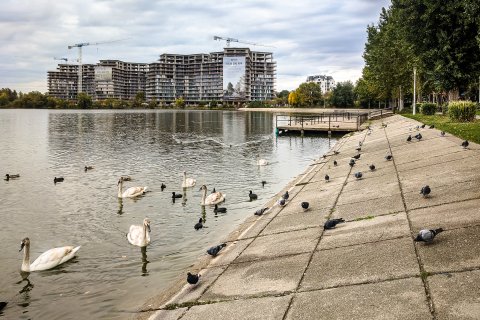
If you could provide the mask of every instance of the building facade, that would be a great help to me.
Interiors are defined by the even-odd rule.
[[[207,54],[193,54],[189,55],[169,54],[162,54],[157,62],[149,63],[132,63],[115,60],[102,60],[95,65],[83,65],[82,83],[82,91],[90,95],[95,100],[103,100],[109,98],[126,100],[133,99],[139,91],[144,93],[147,101],[155,101],[160,104],[166,104],[173,103],[177,98],[182,98],[188,103],[197,104],[202,102],[219,101],[250,101],[269,100],[274,98],[276,78],[276,63],[273,59],[273,54],[269,52],[258,52],[245,48],[224,48],[223,52],[215,52]],[[48,71],[48,86],[50,95],[65,99],[72,100],[76,99],[78,88],[78,65],[59,64],[56,71]]]
[[[308,76],[306,82],[313,82],[318,83],[320,87],[323,94],[327,92],[332,91],[335,86],[335,82],[333,78],[334,77],[323,75],[315,75],[313,76]]]

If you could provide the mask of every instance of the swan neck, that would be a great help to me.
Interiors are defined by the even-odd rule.
[[[28,242],[24,247],[23,259],[22,266],[21,270],[24,271],[29,272],[30,268],[30,257],[29,259],[30,251],[30,245]]]
[[[203,190],[201,202],[201,205],[205,205],[205,202],[207,190],[205,187]]]
[[[122,197],[123,181],[120,180],[119,184],[118,185],[118,197]]]
[[[143,232],[144,230],[143,240],[144,244],[146,244],[147,238],[147,225],[145,224],[143,224]]]

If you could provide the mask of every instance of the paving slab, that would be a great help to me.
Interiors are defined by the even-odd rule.
[[[345,319],[366,320],[376,319],[380,320],[397,319],[409,320],[426,319],[431,319],[431,315],[426,301],[425,292],[422,282],[419,278],[411,278],[377,283],[352,286],[316,291],[303,292],[298,294],[294,297],[292,305],[287,315],[286,319],[293,320],[300,319],[304,320],[333,319]]]
[[[348,178],[347,183],[341,193],[347,193],[354,192],[362,194],[374,192],[383,196],[389,195],[388,192],[400,192],[400,189],[394,187],[396,186],[398,187],[398,179],[395,171],[392,165],[391,171],[380,176],[376,176],[375,172],[371,172],[367,167],[363,170],[359,170],[354,168]],[[362,172],[363,175],[361,179],[357,179],[354,175],[355,172]],[[361,192],[357,191],[361,190]],[[380,191],[382,192],[375,192]]]
[[[297,230],[301,230],[309,228],[313,228],[323,226],[327,219],[330,213],[330,209],[312,209],[307,211],[299,213],[286,215],[280,215],[275,218],[261,233],[261,235],[265,235],[277,233]]]
[[[436,319],[441,320],[467,320],[480,319],[480,270],[469,271],[458,273],[450,273],[434,275],[428,278],[431,295],[434,302],[436,313]]]
[[[296,289],[311,254],[301,254],[292,256],[276,258],[271,260],[262,260],[236,264],[232,264],[202,296],[199,301],[208,301],[221,299],[246,297],[256,295],[279,294],[288,291],[292,291]]]
[[[282,296],[280,297],[270,297],[241,300],[194,306],[182,317],[182,320],[215,319],[216,320],[253,320],[257,319],[259,320],[270,319],[274,320],[282,318],[288,307],[291,297],[292,296]]]
[[[475,156],[469,153],[466,153],[461,150],[445,155],[440,159],[437,157],[426,157],[416,161],[410,161],[405,163],[397,164],[397,170],[401,173],[404,171],[408,171],[417,169],[422,168],[429,168],[427,167],[438,165],[440,162],[445,164],[449,163],[452,166],[456,166],[454,165],[459,164],[454,162],[471,157],[475,159]]]
[[[220,252],[216,257],[212,257],[208,266],[209,267],[222,266],[227,265],[233,262],[240,254],[255,238],[250,238],[243,240],[237,240],[231,243],[227,243],[227,246],[223,249]]]
[[[346,220],[352,220],[360,218],[364,218],[370,216],[376,216],[397,213],[405,210],[404,207],[402,198],[400,193],[391,196],[372,199],[365,201],[341,204],[338,204],[334,209],[332,216],[334,218],[343,218]]]
[[[347,285],[405,277],[414,276],[419,274],[419,268],[415,254],[413,243],[411,238],[402,238],[400,239],[388,240],[372,243],[319,251],[315,253],[301,284],[301,291],[326,288]],[[325,236],[330,232],[327,229]]]
[[[349,182],[350,186],[349,187],[351,191],[349,192],[342,192],[338,200],[337,204],[340,205],[348,203],[352,203],[365,201],[400,194],[400,187],[396,179],[388,182],[380,183],[375,187],[366,188],[362,186],[369,184],[365,182],[365,179],[359,179],[361,180]]]
[[[278,217],[293,214],[298,214],[304,212],[303,208],[301,206],[301,202],[305,201],[309,202],[310,208],[313,210],[329,211],[330,208],[332,208],[339,193],[341,189],[341,185],[337,188],[327,189],[308,190],[304,191],[298,196],[294,198],[289,199],[286,204],[278,215]]]
[[[269,259],[280,256],[311,252],[313,251],[318,242],[321,232],[321,228],[317,227],[299,231],[289,232],[257,237],[239,257],[235,261],[235,263],[249,261],[264,259]]]
[[[180,309],[170,310],[160,310],[152,314],[148,319],[151,320],[178,320],[181,316],[187,309],[188,308],[178,308]]]
[[[339,225],[339,227],[325,232],[319,244],[319,249],[328,249],[372,242],[410,236],[410,231],[405,211],[400,213],[372,218],[358,221],[349,222]]]
[[[442,227],[445,229],[450,229],[470,226],[475,225],[480,225],[480,199],[477,199],[468,201],[460,202],[413,210],[408,214],[413,227],[415,230],[435,228]]]
[[[425,269],[428,272],[441,272],[460,271],[472,268],[480,268],[480,226],[475,227],[463,228],[445,231],[437,236],[431,244],[417,243],[417,248]]]

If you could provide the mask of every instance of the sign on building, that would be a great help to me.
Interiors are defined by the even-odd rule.
[[[224,100],[240,100],[245,99],[246,94],[245,85],[245,56],[239,56],[237,57],[223,57],[223,86]]]
[[[95,81],[112,81],[112,67],[99,66],[95,66]]]

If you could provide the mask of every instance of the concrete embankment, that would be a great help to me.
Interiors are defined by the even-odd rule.
[[[309,168],[306,173],[289,186],[290,196],[285,207],[273,206],[275,198],[267,204],[272,209],[262,216],[249,218],[239,230],[229,236],[227,247],[215,258],[205,258],[191,270],[202,273],[201,281],[196,286],[186,285],[184,275],[170,291],[149,301],[136,316],[145,319],[395,319],[480,319],[480,146],[471,142],[468,150],[461,147],[461,140],[448,134],[442,137],[437,129],[415,129],[419,122],[399,116],[393,116],[373,123],[371,133],[366,130],[346,136],[337,143],[334,150]],[[420,229],[444,228],[430,244],[413,241]],[[342,217],[345,221],[332,230],[324,230],[325,220]],[[357,154],[358,142],[362,142],[360,157],[353,167],[349,166],[350,158]],[[428,184],[432,190],[428,197],[422,197],[419,189]],[[407,136],[419,133],[423,136],[421,140],[406,141]],[[311,209],[304,211],[299,203],[308,201]],[[364,177],[357,179],[352,175],[361,171]],[[394,156],[390,162],[384,158],[387,154]],[[370,171],[369,164],[375,164],[376,170]],[[324,181],[327,173],[331,181]]]

